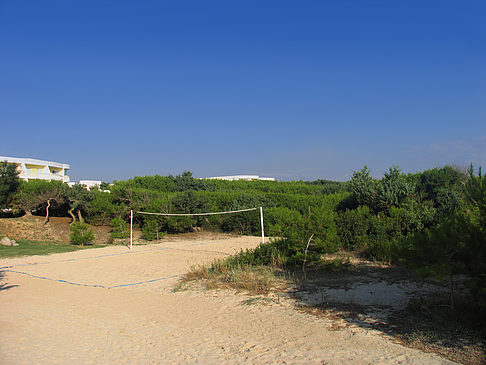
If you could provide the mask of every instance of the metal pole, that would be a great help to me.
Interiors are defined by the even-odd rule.
[[[131,210],[130,221],[130,249],[132,249],[133,239],[133,210]]]
[[[261,224],[262,238],[262,243],[264,243],[265,242],[264,229],[263,212],[263,208],[261,207],[260,207]]]

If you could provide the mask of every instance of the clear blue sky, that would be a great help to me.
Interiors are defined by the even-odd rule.
[[[366,164],[377,177],[394,164],[409,173],[447,164],[467,165],[471,162],[486,169],[486,0],[374,1],[263,1],[118,1],[44,1],[0,0],[0,155],[51,160],[71,164],[71,179],[119,180],[141,175],[178,174],[188,169],[199,177],[236,174],[256,174],[284,179],[345,179]]]

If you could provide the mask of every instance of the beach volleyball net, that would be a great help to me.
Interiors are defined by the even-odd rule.
[[[180,217],[187,216],[185,217],[210,216],[217,215],[234,214],[260,210],[260,219],[261,231],[262,243],[264,243],[264,230],[263,211],[262,207],[258,207],[252,208],[237,210],[217,212],[197,213],[164,213],[150,212],[136,211],[130,210],[130,249],[132,249],[133,243],[133,221],[134,215],[138,214],[143,215],[161,216],[172,217]]]

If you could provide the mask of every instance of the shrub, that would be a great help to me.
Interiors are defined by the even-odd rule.
[[[112,230],[111,235],[114,238],[125,238],[129,237],[130,233],[129,224],[122,219],[120,218],[113,218],[111,221]]]
[[[81,222],[76,222],[78,223],[73,223],[70,227],[71,232],[70,237],[72,243],[76,245],[83,245],[92,242],[94,239],[94,235],[93,231],[88,224]]]
[[[166,221],[165,217],[149,217],[152,219],[146,219],[143,227],[142,228],[142,232],[145,239],[150,241],[155,240],[162,238],[165,234],[164,227],[166,227]]]
[[[338,221],[338,231],[344,248],[349,251],[354,250],[360,250],[367,247],[369,231],[370,231],[370,225],[371,215],[368,206],[358,206],[356,209],[343,211],[339,216]]]

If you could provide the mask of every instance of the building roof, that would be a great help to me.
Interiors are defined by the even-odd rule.
[[[275,181],[275,178],[261,177],[257,175],[232,175],[230,176],[206,177],[208,178],[205,179],[209,179],[228,180],[264,180]]]
[[[0,156],[0,161],[6,161],[9,163],[20,163],[38,165],[44,165],[65,169],[70,169],[70,165],[62,163],[49,161],[41,160],[30,158],[22,158],[12,157]]]

